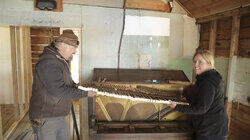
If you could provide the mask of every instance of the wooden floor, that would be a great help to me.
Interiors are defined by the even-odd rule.
[[[14,123],[15,122],[14,111],[14,105],[12,104],[8,105],[0,105],[1,107],[2,123],[3,130],[3,134],[5,134]]]
[[[33,135],[31,126],[29,122],[29,119],[28,112],[24,117],[19,123],[16,128],[10,135],[8,138],[8,140],[34,140],[34,135]],[[79,124],[79,103],[78,101],[74,101],[74,105],[75,111],[78,127],[78,129],[80,129]],[[72,116],[70,113],[70,119],[69,117],[70,125],[70,130],[72,135],[71,136],[71,140],[76,140],[76,135],[74,134],[73,136],[73,125]]]

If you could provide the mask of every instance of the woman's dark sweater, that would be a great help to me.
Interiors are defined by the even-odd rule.
[[[215,70],[210,70],[196,76],[196,80],[197,80],[192,90],[191,94],[186,97],[190,101],[190,105],[177,105],[174,109],[178,111],[187,114],[191,114],[192,118],[191,118],[193,126],[197,135],[212,136],[226,136],[228,132],[228,118],[224,105],[224,100],[223,96],[222,87],[223,83],[221,75]]]

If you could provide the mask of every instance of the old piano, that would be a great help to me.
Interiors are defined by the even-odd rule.
[[[95,68],[94,71],[92,82],[83,84],[84,87],[97,89],[103,93],[109,94],[113,96],[98,95],[92,100],[92,104],[89,111],[90,117],[90,139],[95,140],[127,140],[129,139],[138,140],[191,140],[193,132],[187,115],[172,110],[166,103],[170,100],[182,104],[186,104],[186,102],[182,95],[183,89],[191,84],[182,70],[160,70],[138,69],[123,69]],[[130,97],[128,98],[122,98],[124,97]]]

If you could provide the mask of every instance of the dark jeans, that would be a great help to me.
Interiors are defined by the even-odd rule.
[[[225,140],[226,136],[220,136],[222,137],[216,136],[206,136],[196,135],[195,138],[195,140]]]

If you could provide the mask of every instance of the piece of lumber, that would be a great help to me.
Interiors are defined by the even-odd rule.
[[[239,38],[240,22],[240,15],[235,15],[234,17],[233,15],[232,26],[231,38],[230,49],[230,56],[228,57],[232,58],[234,56],[232,55],[237,55],[238,45]]]
[[[211,23],[210,28],[210,34],[209,45],[209,49],[213,55],[214,53],[215,55],[216,38],[217,28],[217,20],[213,20]]]

